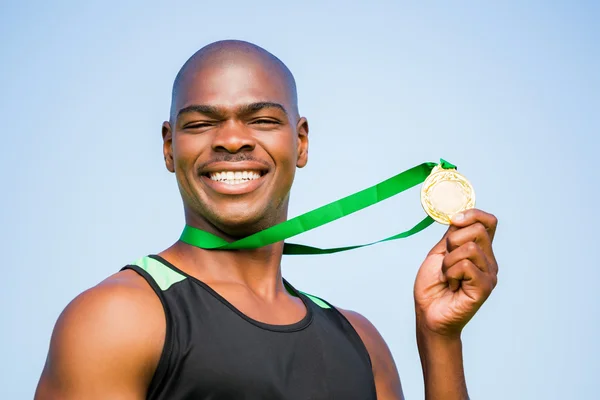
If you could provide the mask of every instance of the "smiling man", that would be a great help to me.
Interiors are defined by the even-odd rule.
[[[179,241],[157,255],[146,256],[78,296],[62,313],[53,332],[48,357],[36,393],[36,399],[124,399],[291,399],[403,399],[400,379],[388,347],[373,325],[360,314],[340,309],[319,298],[299,292],[281,276],[282,242],[252,250],[205,250]],[[170,118],[162,127],[165,167],[175,174],[183,200],[186,224],[232,241],[287,220],[289,196],[296,169],[304,167],[308,159],[308,122],[299,115],[295,83],[291,72],[279,59],[256,45],[239,41],[220,41],[202,48],[185,63],[174,82]],[[498,268],[491,248],[497,218],[478,209],[457,216],[442,240],[433,247],[418,271],[414,289],[418,345],[424,373],[426,399],[468,399],[462,364],[461,331],[494,289]]]

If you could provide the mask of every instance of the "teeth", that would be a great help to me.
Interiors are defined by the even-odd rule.
[[[224,183],[233,185],[238,184],[244,183],[250,180],[254,180],[260,178],[260,173],[253,171],[222,171],[220,172],[213,172],[209,174],[210,179],[214,181],[219,181]]]

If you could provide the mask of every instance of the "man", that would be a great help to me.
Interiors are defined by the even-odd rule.
[[[389,349],[373,325],[358,313],[339,309],[318,298],[297,291],[281,277],[282,242],[253,250],[209,251],[179,241],[156,256],[145,257],[78,296],[63,312],[54,329],[47,360],[36,393],[36,399],[173,399],[403,399],[400,380]],[[283,62],[263,49],[244,41],[220,41],[202,48],[185,63],[174,82],[170,119],[162,125],[166,168],[175,174],[182,196],[187,224],[231,241],[287,220],[289,196],[296,168],[305,167],[308,157],[308,120],[299,116],[294,78]],[[497,222],[495,217],[479,210],[470,210],[455,218],[445,237],[433,247],[419,270],[414,287],[418,344],[423,368],[427,399],[464,399],[468,398],[462,365],[461,330],[490,294],[496,284],[497,265],[491,248]]]

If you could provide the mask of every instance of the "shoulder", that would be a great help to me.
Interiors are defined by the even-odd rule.
[[[358,334],[366,347],[372,362],[373,374],[374,374],[378,398],[395,399],[402,399],[402,389],[397,369],[390,350],[382,336],[376,328],[366,317],[359,313],[354,311],[337,308],[340,313],[347,319]]]
[[[86,342],[96,344],[101,348],[115,348],[126,347],[132,351],[137,347],[153,341],[155,336],[164,335],[165,325],[164,313],[160,301],[145,280],[132,270],[125,270],[111,276],[94,287],[87,290],[76,297],[65,309],[61,314],[56,324],[52,340],[58,340],[58,344],[80,342],[84,337]],[[131,344],[136,344],[132,350]]]
[[[353,327],[359,334],[363,340],[368,339],[369,342],[376,340],[381,336],[373,324],[364,316],[356,311],[348,310],[337,308],[344,317],[351,323]]]
[[[103,332],[109,339],[117,333],[126,334],[128,330],[136,326],[139,335],[139,322],[151,322],[163,310],[160,301],[142,277],[132,270],[124,270],[113,275],[91,288],[82,293],[69,303],[58,319],[55,329],[59,329],[69,327],[68,331],[81,329],[85,330],[92,328]]]
[[[337,308],[342,315],[347,319],[359,335],[368,351],[373,363],[374,368],[380,367],[382,365],[378,361],[389,356],[391,359],[391,354],[387,345],[382,336],[376,328],[366,317],[359,313],[354,311]]]
[[[77,393],[87,393],[76,388],[93,386],[96,380],[98,385],[113,383],[117,387],[119,382],[140,382],[149,383],[161,354],[166,328],[164,313],[160,301],[143,278],[133,271],[126,270],[117,273],[79,295],[69,303],[59,317],[53,331],[47,360],[40,383],[41,389],[56,390],[57,393]]]

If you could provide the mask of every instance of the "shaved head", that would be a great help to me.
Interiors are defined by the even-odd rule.
[[[282,61],[266,50],[258,46],[248,42],[236,40],[225,40],[212,43],[200,49],[187,60],[178,73],[173,84],[170,117],[171,121],[175,120],[178,110],[179,98],[182,91],[196,79],[201,70],[208,68],[226,68],[232,66],[237,66],[262,69],[272,77],[274,84],[283,86],[289,97],[289,102],[292,107],[289,111],[298,117],[297,93],[295,80],[292,73]]]
[[[170,172],[175,173],[183,200],[187,224],[209,231],[224,234],[231,238],[246,236],[286,220],[290,193],[296,170],[305,166],[308,159],[308,121],[299,115],[295,80],[292,74],[282,61],[261,47],[243,41],[227,40],[213,43],[202,48],[189,58],[178,73],[173,85],[172,98],[169,121],[163,121],[162,131],[165,165]],[[223,173],[239,177],[228,182],[215,179]],[[246,179],[242,173],[252,174],[254,179]]]

